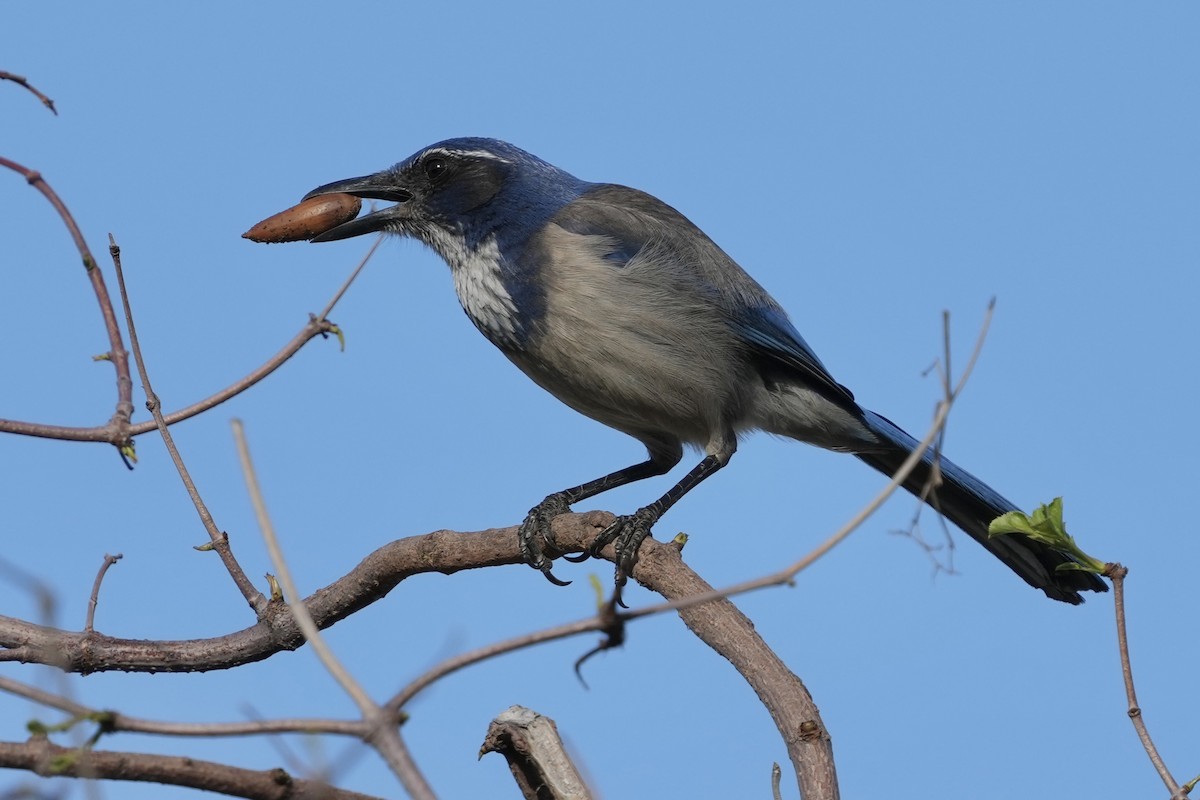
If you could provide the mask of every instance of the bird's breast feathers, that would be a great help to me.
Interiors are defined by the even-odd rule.
[[[503,280],[500,249],[494,236],[485,237],[476,247],[471,247],[464,239],[434,227],[429,235],[430,244],[450,266],[456,293],[464,311],[481,332],[499,346],[516,346],[522,333],[517,307]]]

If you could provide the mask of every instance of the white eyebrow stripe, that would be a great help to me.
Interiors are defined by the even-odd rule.
[[[438,147],[425,151],[425,154],[434,153],[439,153],[448,155],[483,158],[492,160],[507,164],[512,163],[509,160],[487,150],[460,150]]]

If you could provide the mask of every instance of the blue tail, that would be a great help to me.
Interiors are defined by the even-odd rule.
[[[1083,603],[1080,591],[1107,591],[1107,585],[1096,574],[1077,570],[1057,571],[1058,565],[1075,562],[1070,555],[1019,534],[988,537],[988,524],[1002,514],[1019,509],[980,480],[943,457],[939,459],[942,482],[925,500],[928,504],[985,547],[1030,585],[1042,590],[1050,598],[1073,604]],[[856,454],[862,461],[891,477],[918,444],[917,440],[882,416],[864,410],[864,422],[891,448],[875,452]],[[928,450],[903,485],[911,493],[919,497],[930,479],[932,455]]]

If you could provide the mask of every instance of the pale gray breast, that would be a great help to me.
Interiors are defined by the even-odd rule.
[[[665,432],[683,441],[702,445],[740,416],[750,393],[738,349],[743,346],[731,331],[725,316],[686,264],[666,265],[677,254],[649,244],[627,264],[619,265],[604,257],[611,249],[603,236],[576,235],[552,223],[539,234],[538,252],[548,254],[539,260],[539,280],[544,289],[544,309],[525,346],[525,352],[509,356],[535,381],[580,412],[630,434]]]

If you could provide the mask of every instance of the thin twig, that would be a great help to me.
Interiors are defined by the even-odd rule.
[[[394,711],[400,711],[420,692],[442,678],[467,667],[496,657],[503,654],[589,632],[603,630],[607,623],[597,615],[565,624],[522,635],[471,650],[444,660],[413,680],[386,702],[385,707]]]
[[[365,267],[385,238],[382,234],[377,237],[359,263],[337,291],[317,318],[320,322],[325,320]]]
[[[18,84],[36,96],[53,114],[58,115],[54,101],[28,82],[26,78],[6,71],[0,70],[0,80],[8,80]]]
[[[101,311],[109,341],[107,359],[113,363],[117,378],[117,405],[109,424],[115,432],[108,440],[120,449],[129,444],[129,436],[123,434],[130,421],[133,412],[132,385],[128,353],[125,349],[115,311],[100,269],[70,211],[41,174],[0,156],[0,165],[19,173],[51,203],[66,226],[82,259],[83,265],[91,283]]]
[[[1151,762],[1170,793],[1172,800],[1185,800],[1189,794],[1178,785],[1165,764],[1152,740],[1137,701],[1127,639],[1124,597],[1124,580],[1128,573],[1127,567],[1115,563],[1107,566],[1105,573],[1113,583],[1118,647],[1128,706],[1127,713]]]
[[[372,729],[363,739],[375,748],[390,766],[410,796],[416,800],[433,800],[435,795],[399,735],[399,715],[376,704],[340,661],[324,639],[297,589],[268,513],[251,457],[242,422],[236,419],[231,422],[244,478],[261,532],[286,601],[298,627],[327,671],[357,705],[364,720]]]
[[[69,698],[0,675],[0,691],[25,698],[41,705],[61,711],[81,720],[88,719],[101,724],[106,732],[125,732],[184,737],[207,737],[242,736],[287,733],[318,733],[340,735],[362,738],[366,732],[366,726],[360,721],[306,718],[250,720],[219,723],[188,723],[147,719],[130,716],[119,712],[88,707]]]
[[[164,443],[210,539],[214,550],[218,553],[229,574],[256,615],[261,615],[267,607],[267,600],[251,583],[234,557],[225,534],[219,530],[201,497],[175,445],[162,414],[160,401],[152,388],[141,351],[124,278],[119,248],[110,233],[110,252],[114,265],[132,347],[145,394],[147,398],[146,406],[153,416]]]
[[[271,374],[289,360],[310,340],[336,331],[336,326],[326,320],[313,317],[283,348],[258,368],[236,382],[209,397],[184,408],[164,415],[164,420],[168,427],[198,415],[244,392]],[[116,443],[120,440],[138,436],[157,429],[157,422],[153,419],[130,424],[117,432],[111,424],[89,427],[76,427],[0,419],[0,432],[43,438],[70,441]]]
[[[27,770],[43,777],[63,778],[67,777],[145,782],[188,787],[251,800],[379,800],[373,796],[336,788],[322,782],[294,777],[281,769],[253,770],[193,758],[142,753],[89,750],[84,758],[78,749],[61,747],[42,737],[32,737],[26,742],[0,742],[0,768]]]
[[[271,374],[285,363],[313,338],[338,332],[337,326],[328,320],[328,315],[363,269],[380,244],[377,240],[349,276],[337,290],[320,314],[311,316],[302,329],[270,359],[246,376],[211,396],[179,410],[163,415],[168,427],[202,413],[244,392]],[[0,419],[0,432],[59,440],[101,442],[120,445],[135,437],[158,428],[154,419],[117,427],[111,424],[89,427],[63,426],[4,419]]]
[[[303,603],[285,559],[267,509],[250,454],[243,424],[240,419],[232,419],[231,426],[246,486],[257,521],[286,600],[299,628],[328,672],[350,697],[365,717],[378,710],[377,705],[346,669],[328,646]]]
[[[92,632],[94,628],[94,621],[98,600],[99,593],[103,579],[109,568],[122,558],[123,554],[110,555],[106,553],[101,566],[96,576],[89,600],[84,629],[85,632]]]

